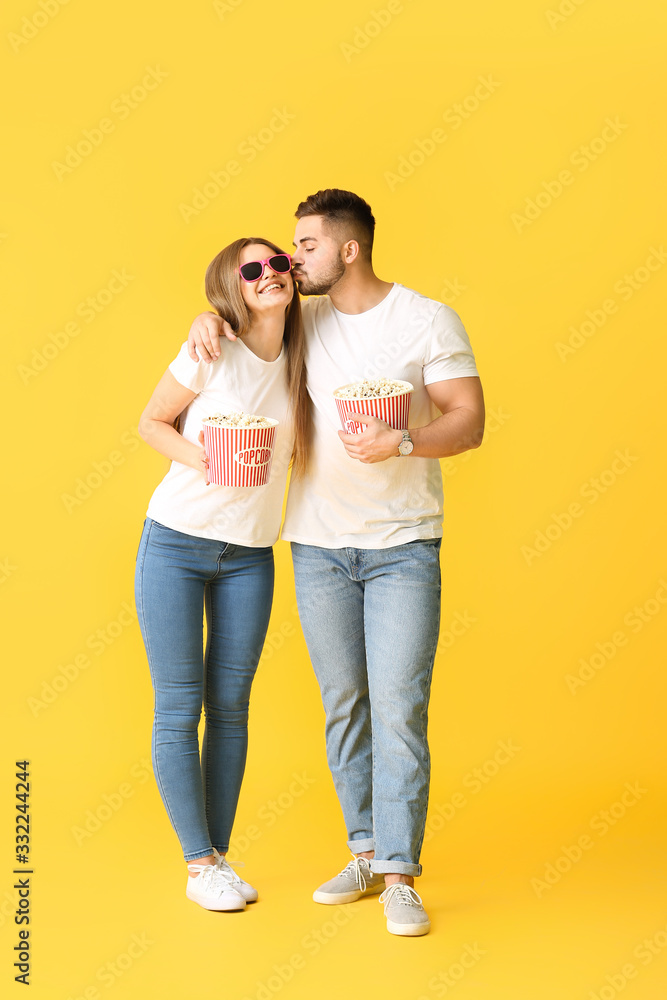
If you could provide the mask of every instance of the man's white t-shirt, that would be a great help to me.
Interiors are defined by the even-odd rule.
[[[396,456],[379,463],[365,464],[348,456],[337,433],[341,426],[333,394],[335,389],[348,383],[381,376],[411,382],[413,387],[408,427],[425,426],[440,414],[427,393],[426,385],[444,380],[478,375],[470,342],[461,320],[453,309],[396,283],[376,307],[359,314],[343,314],[333,306],[328,296],[309,298],[302,303],[307,346],[306,355],[308,387],[313,404],[314,434],[308,472],[304,478],[291,480],[282,539],[329,548],[385,548],[415,540],[442,537],[443,500],[442,479],[438,459]]]
[[[177,462],[172,462],[169,472],[154,491],[146,515],[165,526],[187,534],[253,547],[271,546],[278,539],[288,468],[293,445],[293,425],[289,405],[285,348],[275,361],[267,362],[255,355],[241,340],[231,341],[221,338],[221,356],[210,364],[191,361],[185,343],[168,369],[179,383],[197,393],[182,416],[181,432],[186,439],[197,444],[204,418],[220,412],[241,411],[273,418],[279,421],[269,481],[265,486],[238,488],[205,483],[204,473]]]

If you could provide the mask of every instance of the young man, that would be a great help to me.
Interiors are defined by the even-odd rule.
[[[375,222],[368,203],[350,192],[329,188],[307,198],[297,209],[292,272],[302,294],[316,297],[303,301],[308,379],[314,422],[312,454],[306,476],[291,482],[282,537],[291,541],[299,615],[326,711],[327,757],[345,819],[353,861],[313,894],[318,903],[341,904],[381,891],[390,933],[414,936],[427,933],[431,926],[415,886],[427,810],[430,764],[427,736],[427,708],[440,619],[440,551],[443,511],[442,481],[438,459],[480,446],[484,427],[483,395],[469,339],[457,314],[449,307],[375,275],[371,259]],[[409,429],[396,430],[374,417],[365,418],[366,429],[359,435],[342,433],[332,391],[343,384],[379,376],[413,383]],[[210,361],[219,354],[218,335],[234,336],[228,323],[207,312],[196,319],[190,333],[191,357]]]

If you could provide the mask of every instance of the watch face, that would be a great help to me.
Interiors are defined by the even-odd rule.
[[[414,445],[412,441],[403,441],[399,446],[399,451],[401,455],[409,455],[413,450]]]

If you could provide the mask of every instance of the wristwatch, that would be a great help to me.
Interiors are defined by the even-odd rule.
[[[413,452],[414,444],[408,430],[404,429],[402,432],[402,440],[398,447],[398,452],[400,456],[408,456]]]

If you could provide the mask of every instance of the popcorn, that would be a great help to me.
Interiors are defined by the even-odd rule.
[[[207,482],[225,486],[242,487],[254,487],[266,485],[269,481],[278,421],[264,416],[239,411],[212,415],[203,420],[204,446],[208,461]]]
[[[366,398],[380,398],[390,396],[412,390],[413,386],[406,382],[390,379],[383,376],[378,378],[364,380],[360,382],[344,386],[334,391],[334,397],[339,399]]]
[[[376,417],[395,429],[403,429],[408,427],[408,422],[411,396],[415,387],[407,381],[395,380],[383,376],[375,379],[369,379],[339,387],[333,393],[338,414],[344,431],[353,434],[362,433],[366,427],[356,414],[363,414]]]
[[[258,428],[271,427],[275,425],[276,421],[269,418],[253,414],[249,414],[242,411],[236,411],[226,414],[214,414],[204,419],[202,423],[217,426],[231,428]]]

